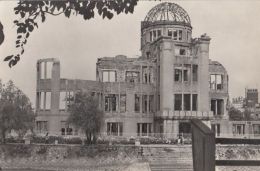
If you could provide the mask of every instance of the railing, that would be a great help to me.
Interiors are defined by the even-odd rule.
[[[209,119],[213,118],[213,112],[211,111],[207,112],[197,111],[172,111],[168,110],[170,111],[164,111],[156,113],[156,116],[159,117],[173,118],[180,119]]]
[[[215,139],[215,133],[208,128],[202,121],[196,119],[191,121],[192,127],[192,143],[193,163],[194,171],[215,171],[215,167],[218,166],[260,166],[260,160],[215,160],[215,155],[216,141],[217,143],[226,144],[259,144],[260,140],[258,139],[253,139],[223,138],[219,138]]]

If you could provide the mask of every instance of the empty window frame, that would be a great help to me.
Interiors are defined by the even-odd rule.
[[[168,34],[167,34],[170,38],[171,36],[172,38],[173,34],[172,30],[168,30]]]
[[[117,111],[117,98],[118,96],[114,94],[109,94],[105,96],[105,111],[108,112],[113,112]]]
[[[198,65],[192,65],[192,80],[194,81],[198,81]]]
[[[66,108],[66,93],[67,92],[63,91],[59,93],[61,94],[60,95],[59,106],[60,106],[59,109],[61,110],[65,110]]]
[[[177,40],[178,38],[178,34],[177,30],[173,30],[173,40]]]
[[[46,96],[45,107],[46,110],[50,110],[51,108],[51,92],[46,92]]]
[[[158,39],[162,34],[162,31],[161,30],[157,30],[157,35]]]
[[[140,81],[140,72],[136,71],[126,71],[126,78],[125,76],[126,82],[133,83],[139,83]]]
[[[103,82],[116,82],[116,71],[112,70],[105,70],[101,73],[103,73]]]
[[[74,92],[72,91],[68,91],[66,97],[66,105],[68,109],[70,106],[74,101]]]
[[[179,55],[186,55],[186,49],[181,48],[179,51]]]
[[[122,112],[122,113],[126,111],[126,94],[121,94],[120,97],[120,112]]]
[[[73,134],[73,130],[71,126],[65,121],[61,121],[61,135],[72,135]]]
[[[219,74],[211,74],[210,79],[210,88],[214,90],[222,90],[223,88],[223,75]]]
[[[157,38],[156,30],[153,30],[153,40],[156,40]]]
[[[184,94],[184,110],[186,111],[190,111],[191,109],[191,94]]]
[[[153,40],[153,34],[151,30],[150,32],[150,42],[154,41]]]
[[[48,122],[46,121],[36,121],[36,131],[39,133],[47,133],[48,131],[48,126],[47,128],[48,124],[47,126]]]
[[[140,103],[141,95],[139,94],[135,94],[135,112],[139,113],[140,111]]]
[[[168,31],[167,35],[172,38],[174,39],[172,40],[178,40],[178,31],[176,30],[168,29]]]
[[[245,124],[233,124],[233,134],[236,135],[244,135],[245,133]]]
[[[174,105],[174,110],[177,111],[182,111],[180,110],[189,111],[197,111],[197,94],[175,94]],[[182,100],[183,97],[183,101]],[[182,105],[183,102],[183,106]]]
[[[38,94],[38,101],[39,99],[38,106],[39,104],[39,109],[43,110],[45,107],[44,106],[45,96],[44,98],[45,94],[44,92],[38,92],[37,96]]]
[[[197,111],[198,102],[197,97],[198,99],[198,95],[196,94],[192,94],[192,111]]]
[[[182,94],[175,94],[174,101],[174,110],[177,111],[181,111],[182,109]]]
[[[188,81],[188,79],[189,71],[186,69],[184,69],[183,72],[183,81]]]
[[[154,29],[156,30],[151,30],[150,33],[150,41],[154,41],[155,40],[161,36],[162,36],[162,32],[161,29]]]
[[[211,124],[211,129],[215,134],[215,136],[220,136],[220,124]]]
[[[182,69],[178,68],[175,68],[174,71],[174,78],[175,82],[181,82],[182,80]]]
[[[143,83],[151,83],[152,81],[152,75],[150,69],[150,67],[148,66],[144,66],[142,67],[143,79]]]
[[[216,75],[216,89],[218,90],[222,90],[223,88],[223,75]]]
[[[50,110],[51,106],[51,92],[37,92],[37,108],[41,110]]]
[[[212,99],[211,102],[211,111],[213,111],[213,114],[216,115],[223,115],[224,113],[224,100],[222,99]]]
[[[149,95],[149,112],[154,112],[154,95]]]
[[[152,128],[152,123],[137,123],[137,136],[151,136]]]
[[[142,113],[147,113],[148,105],[148,96],[146,95],[142,95]]]
[[[182,40],[183,39],[182,30],[179,30],[179,40]]]
[[[259,136],[260,134],[260,124],[253,124],[253,131],[254,135],[255,135]]]
[[[107,135],[118,136],[122,136],[123,134],[123,123],[121,122],[108,122],[107,125]]]

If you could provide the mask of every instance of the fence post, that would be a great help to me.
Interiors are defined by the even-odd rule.
[[[192,121],[191,119],[192,131],[192,147],[193,161],[193,165],[194,171],[215,171],[215,136],[214,132],[210,130],[210,128],[205,125],[202,121],[197,119],[193,119]]]

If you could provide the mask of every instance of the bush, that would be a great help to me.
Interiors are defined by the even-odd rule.
[[[24,140],[22,139],[20,139],[16,137],[10,137],[6,138],[6,143],[24,143]]]

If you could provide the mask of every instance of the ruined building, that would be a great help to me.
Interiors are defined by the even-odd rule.
[[[96,81],[84,80],[73,80],[60,78],[60,62],[56,59],[43,59],[38,61],[37,66],[37,95],[36,106],[37,110],[36,129],[39,133],[49,132],[50,134],[67,135],[77,135],[78,131],[65,122],[68,116],[67,106],[72,102],[64,99],[73,95],[76,91],[81,90],[87,91],[99,98],[99,106],[105,113],[104,123],[100,134],[104,136],[134,137],[141,136],[157,136],[161,137],[174,138],[181,134],[191,133],[190,119],[197,118],[202,120],[211,125],[217,134],[228,131],[227,125],[228,117],[226,109],[228,98],[228,76],[226,70],[219,62],[210,60],[209,55],[210,37],[205,34],[198,38],[192,38],[192,28],[190,18],[186,11],[178,5],[173,3],[161,3],[150,10],[141,25],[141,57],[137,58],[130,58],[120,55],[113,57],[103,57],[98,59],[96,65]]]

